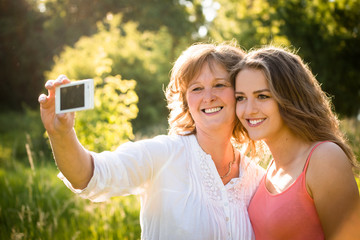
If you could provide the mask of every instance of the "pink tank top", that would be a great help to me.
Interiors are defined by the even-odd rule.
[[[308,193],[306,187],[305,175],[312,153],[322,142],[314,146],[309,155],[302,173],[300,175],[286,190],[278,194],[271,194],[267,189],[265,185],[266,175],[263,178],[259,186],[257,191],[251,201],[248,210],[249,215],[255,234],[256,240],[273,240],[278,239],[305,240],[309,239],[313,240],[324,239],[324,233],[312,198]]]

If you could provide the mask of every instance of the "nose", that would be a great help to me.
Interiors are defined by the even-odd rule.
[[[209,103],[215,100],[216,99],[216,95],[214,93],[212,89],[205,89],[203,99],[204,102]]]
[[[248,101],[246,103],[246,107],[245,111],[246,115],[251,115],[257,113],[258,113],[258,107],[256,101],[253,99],[248,99]]]

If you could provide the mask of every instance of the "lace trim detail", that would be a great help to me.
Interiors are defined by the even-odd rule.
[[[249,203],[252,197],[256,190],[260,180],[262,176],[261,172],[250,163],[249,162],[245,163],[243,162],[240,168],[241,175],[239,179],[237,179],[237,180],[232,187],[228,189],[229,202],[231,203],[244,205],[248,206]]]
[[[197,152],[200,160],[200,166],[202,182],[206,192],[210,199],[217,201],[221,200],[221,191],[213,174],[209,165],[209,163],[207,160],[207,155],[203,152],[201,152],[198,148]]]
[[[244,205],[247,207],[261,179],[262,175],[255,166],[246,161],[244,156],[241,157],[240,177],[232,180],[225,186],[224,186],[227,192],[229,203],[240,205]],[[214,201],[222,201],[222,196],[221,187],[223,187],[221,180],[217,178],[214,174],[210,165],[212,162],[211,157],[204,152],[198,144],[198,143],[194,135],[191,142],[199,160],[199,165],[201,174],[201,181],[203,185],[205,191],[209,198]],[[218,185],[221,183],[221,186]]]
[[[244,193],[244,189],[245,185],[242,181],[238,179],[234,185],[230,188],[228,190],[228,196],[229,202],[235,204],[239,205],[243,205],[246,201],[243,200],[246,198],[246,197]]]

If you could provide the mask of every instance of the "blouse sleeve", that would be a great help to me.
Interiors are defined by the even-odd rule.
[[[131,194],[138,194],[142,192],[145,184],[151,180],[159,169],[171,156],[171,143],[167,136],[159,136],[153,139],[124,143],[113,152],[107,151],[100,153],[90,152],[94,162],[94,170],[93,175],[86,188],[81,190],[73,188],[70,182],[60,172],[58,176],[70,190],[84,198],[90,199],[95,202],[105,201],[112,197]]]

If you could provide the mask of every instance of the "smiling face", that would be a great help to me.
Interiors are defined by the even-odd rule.
[[[205,63],[202,67],[197,77],[196,77],[190,81],[186,93],[186,98],[189,108],[190,113],[195,123],[197,132],[206,132],[218,130],[224,131],[228,130],[231,135],[235,121],[235,103],[234,90],[229,80],[229,73],[219,64],[212,62],[210,67],[208,63]]]
[[[275,140],[284,134],[289,133],[289,130],[282,120],[279,110],[278,104],[272,96],[265,76],[261,70],[246,68],[238,73],[236,77],[235,92],[236,102],[237,100],[236,109],[236,114],[239,119],[248,132],[249,136],[252,140],[264,140],[265,142]]]

